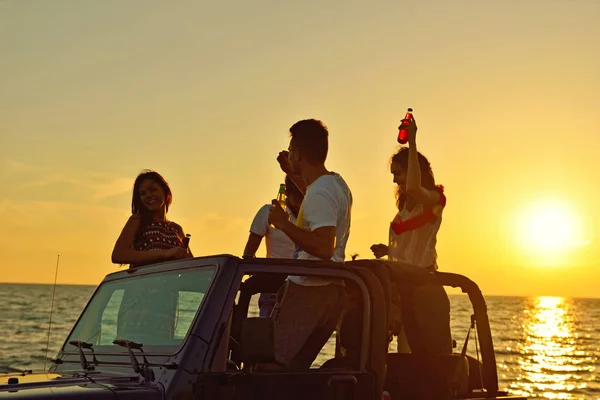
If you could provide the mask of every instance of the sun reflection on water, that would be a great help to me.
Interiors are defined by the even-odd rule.
[[[569,300],[559,297],[540,297],[532,299],[524,311],[525,315],[522,327],[523,336],[518,345],[520,355],[518,359],[521,375],[517,381],[511,384],[511,392],[532,397],[541,393],[544,398],[557,399],[567,399],[574,398],[568,393],[574,390],[587,388],[587,384],[578,374],[582,372],[580,364],[585,360],[585,352],[577,349],[577,340],[578,336],[571,311],[572,305]]]

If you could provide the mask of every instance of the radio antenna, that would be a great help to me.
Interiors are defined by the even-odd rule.
[[[60,255],[58,255],[57,258],[56,266],[55,271],[55,278],[53,288],[52,296],[50,313],[47,340],[46,352],[44,362],[44,372],[46,372],[46,364],[48,356],[50,337],[52,319],[53,311],[53,306],[55,297],[55,293],[57,281],[57,276],[59,264]]]

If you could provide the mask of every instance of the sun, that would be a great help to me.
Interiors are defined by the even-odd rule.
[[[518,240],[525,249],[530,253],[548,257],[563,255],[574,248],[582,245],[580,219],[573,207],[566,203],[554,200],[543,200],[532,204],[522,212],[518,219],[520,226],[518,231],[519,235]]]
[[[566,208],[548,204],[542,206],[536,210],[533,210],[531,215],[524,221],[524,230],[529,243],[538,248],[545,251],[556,250],[566,247],[567,244],[571,243],[575,233],[575,218],[572,212]]]

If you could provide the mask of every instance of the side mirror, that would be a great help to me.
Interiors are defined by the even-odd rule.
[[[242,361],[247,365],[252,366],[258,363],[270,363],[275,362],[274,327],[274,321],[270,318],[248,318],[244,320],[242,328]]]

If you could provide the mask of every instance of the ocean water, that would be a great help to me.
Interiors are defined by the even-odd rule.
[[[515,394],[552,399],[600,399],[600,383],[597,372],[600,365],[600,299],[584,299],[552,297],[512,297],[490,296],[486,298],[496,354],[500,387]],[[49,366],[49,361],[45,366],[51,298],[53,285],[0,284],[0,373],[15,369],[40,371]],[[58,285],[56,291],[48,353],[49,358],[54,357],[96,287],[90,286],[68,286]],[[470,322],[471,306],[467,296],[451,294],[453,336],[458,343],[458,351],[462,347]],[[324,361],[334,354],[334,341],[331,340],[320,356]],[[472,339],[469,346],[469,353],[475,356],[476,350]],[[257,315],[256,302],[250,312]]]

